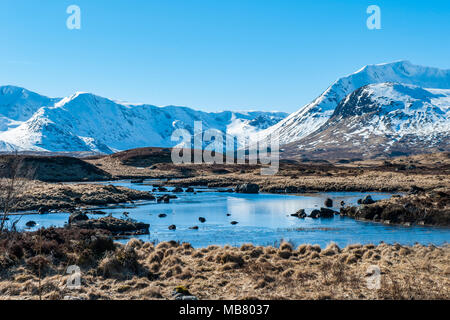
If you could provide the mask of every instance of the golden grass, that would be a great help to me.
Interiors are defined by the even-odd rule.
[[[301,245],[294,249],[291,244],[283,242],[279,248],[244,245],[239,248],[211,246],[195,250],[187,243],[163,242],[156,245],[133,239],[126,245],[117,244],[114,252],[107,252],[98,264],[82,269],[82,287],[74,291],[63,288],[68,275],[50,275],[43,278],[41,292],[44,299],[62,299],[67,296],[83,299],[171,299],[173,290],[178,286],[182,286],[201,299],[244,299],[248,298],[267,299],[450,299],[450,246],[441,247],[417,245],[410,247],[398,245],[351,245],[341,249],[333,242],[323,249],[316,245]],[[38,279],[35,273],[19,265],[0,279],[0,299],[38,299]],[[374,264],[381,269],[381,288],[377,290],[367,288],[368,269]]]

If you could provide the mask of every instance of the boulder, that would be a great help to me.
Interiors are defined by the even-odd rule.
[[[331,198],[327,198],[324,203],[325,206],[328,207],[333,207],[333,200]]]
[[[68,219],[69,224],[76,223],[76,222],[89,220],[89,218],[85,213],[79,212],[75,212],[69,216],[69,221]]]
[[[183,192],[183,189],[181,187],[176,187],[171,191],[175,193],[179,193]]]
[[[319,218],[321,213],[320,210],[315,209],[310,213],[309,217],[315,219]]]
[[[171,225],[167,228],[170,230],[176,230],[176,225]]]
[[[339,213],[327,208],[321,208],[319,217],[322,218],[334,218],[334,215]]]
[[[305,210],[303,209],[301,209],[296,212],[297,213],[291,214],[291,216],[299,218],[305,218],[307,216]]]
[[[165,187],[159,186],[158,189],[159,192],[167,192],[168,191]]]
[[[368,195],[362,199],[361,204],[372,204],[376,202],[372,199],[371,195]]]
[[[320,210],[314,209],[316,210],[313,210],[309,216],[309,217],[314,219],[321,218],[333,218],[335,214],[339,214],[339,213],[333,210],[326,208],[321,207]]]
[[[198,220],[202,223],[206,222],[206,219],[203,217],[199,217]]]
[[[259,193],[259,186],[256,184],[250,183],[247,183],[239,185],[236,188],[236,192],[239,193],[255,194]]]
[[[191,187],[189,187],[184,191],[186,192],[193,193],[194,191],[195,190]]]
[[[238,224],[238,222],[236,221],[231,221],[231,224],[234,225]]]
[[[157,198],[157,200],[158,203],[164,202],[165,203],[169,203],[170,201],[170,196],[168,195],[163,195]]]
[[[28,227],[31,228],[35,226],[36,226],[37,223],[34,221],[29,221],[25,224],[27,228]]]
[[[158,215],[159,218],[163,218],[167,216],[166,214],[162,213]]]

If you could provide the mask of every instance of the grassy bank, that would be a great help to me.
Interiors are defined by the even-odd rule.
[[[72,296],[78,299],[171,299],[174,287],[183,286],[199,299],[450,299],[450,247],[387,245],[351,245],[345,248],[340,248],[333,244],[322,250],[319,246],[304,245],[294,248],[288,243],[283,243],[278,247],[256,247],[252,245],[244,245],[240,248],[211,246],[194,250],[188,243],[164,242],[156,245],[133,239],[125,245],[114,243],[106,232],[71,229],[50,229],[32,233],[2,234],[0,242],[0,299],[62,299],[66,296]],[[79,290],[70,290],[65,287],[68,277],[66,270],[69,265],[78,265],[81,269],[81,286]],[[366,285],[370,276],[371,266],[378,266],[381,271],[380,289],[371,289]]]

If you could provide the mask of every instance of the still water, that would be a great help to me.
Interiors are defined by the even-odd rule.
[[[128,212],[130,218],[150,224],[150,235],[136,236],[145,241],[153,241],[158,242],[172,240],[191,243],[195,247],[203,247],[213,244],[238,246],[244,243],[252,243],[256,245],[278,245],[282,239],[290,241],[296,245],[304,243],[317,244],[324,248],[329,242],[335,242],[341,247],[355,243],[363,244],[384,242],[411,245],[415,243],[441,245],[447,243],[450,238],[450,228],[444,228],[414,226],[410,227],[385,225],[377,223],[357,221],[351,218],[336,216],[332,219],[298,219],[289,215],[302,208],[308,213],[322,206],[326,198],[333,199],[336,211],[342,200],[347,204],[354,204],[368,193],[353,192],[335,192],[294,195],[266,194],[241,194],[221,192],[211,189],[195,188],[198,194],[186,193],[176,193],[177,197],[167,204],[154,201],[141,202],[132,207],[110,207],[101,210],[119,218],[123,217],[123,211]],[[34,230],[39,227],[62,226],[68,221],[68,214],[60,213],[56,214],[22,216],[18,228],[25,228],[25,222],[32,220],[37,222],[37,227],[28,230]],[[149,184],[133,184],[123,181],[107,183],[142,190],[152,191],[153,186]],[[393,195],[388,193],[369,193],[376,200],[387,198]],[[176,231],[168,230],[168,225],[176,224]],[[203,224],[197,219],[203,216],[207,221]],[[191,226],[198,226],[199,230],[190,230]],[[166,214],[165,219],[157,216],[162,213]],[[237,225],[231,225],[231,221],[238,221]],[[91,214],[90,217],[100,217]],[[157,192],[155,195],[165,194]]]

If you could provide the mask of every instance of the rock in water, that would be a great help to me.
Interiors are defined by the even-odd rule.
[[[361,202],[363,204],[372,204],[376,202],[372,199],[371,195],[367,195]]]
[[[181,187],[176,187],[171,191],[175,193],[179,193],[183,192],[183,189]]]
[[[165,203],[169,203],[170,201],[170,196],[166,194],[165,195],[161,195],[163,196],[157,198],[157,202],[159,203],[163,202]]]
[[[34,221],[28,221],[26,224],[26,226],[31,228],[35,226],[36,226],[37,223]]]
[[[309,217],[315,219],[316,219],[320,217],[320,212],[321,214],[320,210],[315,209],[310,213]]]
[[[305,218],[307,216],[305,210],[303,209],[301,209],[296,212],[297,213],[291,214],[291,216],[299,218]]]
[[[170,230],[176,230],[176,226],[175,225],[171,225],[167,228]]]
[[[249,183],[245,183],[247,184],[242,184],[237,186],[236,188],[236,192],[239,193],[255,194],[259,193],[259,187],[257,184]]]
[[[77,213],[74,213],[69,216],[69,221],[68,219],[69,224],[76,223],[76,222],[89,220],[89,218],[85,213],[79,212],[75,212]]]
[[[325,206],[328,207],[332,207],[333,205],[333,200],[329,198],[327,198],[324,203]]]
[[[199,217],[198,220],[202,223],[206,222],[206,219],[203,217]]]
[[[234,225],[238,224],[238,222],[236,221],[231,221],[231,224]]]
[[[327,208],[321,208],[319,217],[322,218],[334,218],[334,215],[339,213]]]

